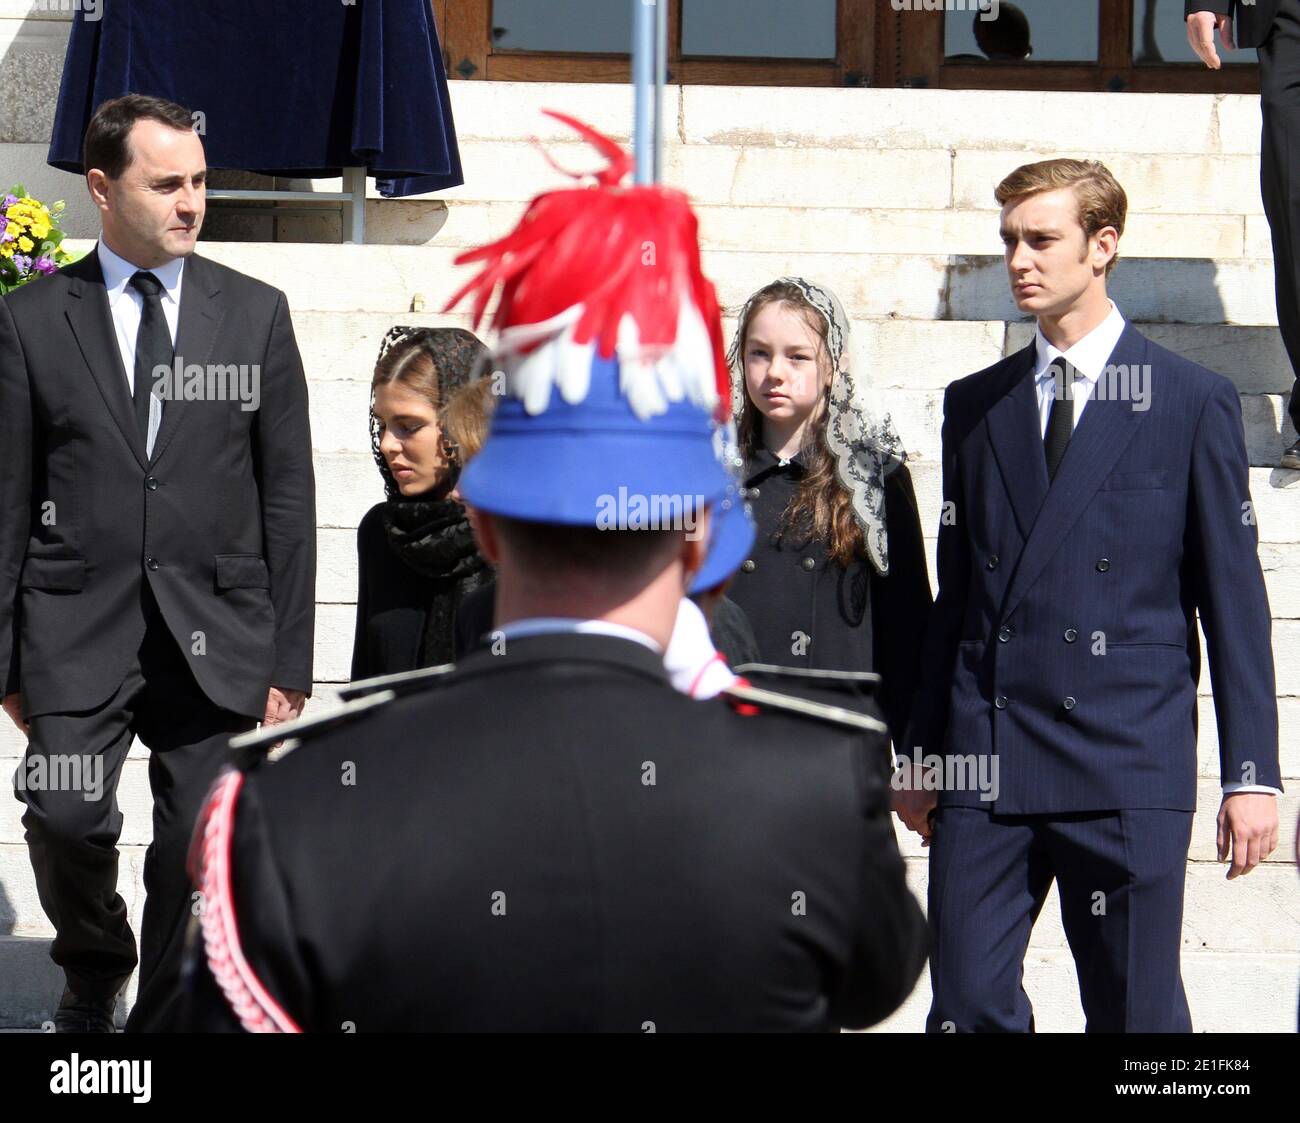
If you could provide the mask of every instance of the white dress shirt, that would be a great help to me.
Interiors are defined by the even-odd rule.
[[[1036,332],[1036,359],[1034,371],[1040,415],[1040,432],[1045,439],[1051,407],[1056,393],[1056,382],[1050,369],[1051,363],[1062,357],[1079,372],[1073,390],[1073,421],[1075,428],[1097,382],[1104,371],[1127,324],[1112,300],[1109,314],[1101,323],[1063,353],[1046,339],[1039,327]]]
[[[1110,312],[1102,322],[1063,353],[1045,338],[1040,327],[1036,332],[1036,359],[1034,371],[1040,415],[1040,431],[1045,440],[1051,407],[1056,394],[1056,383],[1050,368],[1051,363],[1062,357],[1078,371],[1073,390],[1073,418],[1075,428],[1098,380],[1104,371],[1127,324],[1112,300]],[[1238,782],[1226,782],[1222,784],[1223,795],[1241,792],[1257,792],[1280,795],[1279,789],[1261,785],[1249,785]]]
[[[120,354],[127,379],[129,392],[133,397],[136,343],[144,306],[143,296],[128,282],[141,269],[114,252],[101,237],[98,242],[98,254]],[[163,287],[160,299],[174,348],[176,342],[184,258],[175,258],[167,263],[147,270],[155,275]],[[146,454],[151,457],[162,414],[162,402],[151,394]]]
[[[697,699],[712,699],[738,680],[721,653],[717,651],[710,637],[708,624],[702,611],[690,598],[684,597],[680,603],[674,628],[664,660],[665,668],[674,687],[680,692]]]

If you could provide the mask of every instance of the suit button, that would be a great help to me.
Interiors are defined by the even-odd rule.
[[[1077,705],[1076,699],[1072,696],[1068,696],[1062,701],[1063,708],[1067,711],[1071,711],[1075,709]]]
[[[760,491],[758,487],[754,487],[749,490],[749,499],[756,499],[760,496]]]
[[[756,566],[754,561],[751,559],[743,562],[741,566],[741,570],[746,573],[751,573],[755,571]]]
[[[801,563],[803,569],[807,571],[812,571],[816,565],[815,559],[811,557],[805,557]]]
[[[1096,570],[1099,572],[1107,572],[1111,566],[1109,559],[1103,558],[1096,562]]]
[[[150,476],[145,479],[145,485],[148,490],[157,490],[159,483],[155,477]]]
[[[1076,629],[1072,628],[1067,628],[1064,633],[1064,638],[1067,643],[1072,643],[1076,641],[1078,637],[1078,633]]]
[[[1007,708],[1009,701],[1007,697],[1002,695],[995,697],[994,704],[996,708],[1002,710]]]
[[[159,563],[155,558],[149,557],[146,561],[146,567],[151,571],[157,571],[159,568]]]
[[[990,571],[994,570],[998,567],[999,561],[999,557],[996,555],[992,555],[987,560],[985,564],[986,569]]]
[[[1007,643],[1014,634],[1014,629],[1008,625],[1004,625],[999,629],[998,636],[998,640],[1003,643]]]

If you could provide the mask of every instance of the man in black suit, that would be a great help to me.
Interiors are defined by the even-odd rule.
[[[315,558],[314,487],[305,379],[283,293],[193,253],[204,214],[205,160],[188,109],[158,99],[129,95],[100,107],[84,139],[87,184],[103,220],[95,250],[58,273],[11,293],[0,305],[0,673],[5,710],[29,736],[28,752],[15,780],[40,899],[56,931],[51,954],[68,982],[55,1021],[57,1030],[111,1031],[113,1004],[138,961],[126,905],[116,889],[120,816],[114,793],[133,735],[149,746],[154,832],[145,860],[139,987],[131,1028],[159,1028],[169,1022],[190,895],[183,862],[195,818],[232,734],[295,717],[311,689]]]
[[[1300,0],[1260,0],[1243,4],[1235,0],[1184,0],[1189,41],[1200,58],[1213,70],[1222,66],[1213,41],[1216,28],[1226,51],[1238,46],[1258,48],[1263,124],[1261,148],[1261,192],[1273,242],[1277,313],[1280,330],[1294,373],[1300,374],[1300,192],[1296,180],[1300,172],[1293,162],[1300,147]],[[1300,470],[1300,440],[1283,451],[1280,467]],[[1300,430],[1300,396],[1293,385],[1288,411],[1294,427]]]
[[[500,270],[523,269],[530,298],[517,301],[519,274],[508,281],[498,315],[507,380],[486,444],[460,477],[484,555],[497,566],[495,633],[454,668],[406,672],[429,685],[399,697],[382,679],[338,717],[309,718],[281,731],[288,751],[274,762],[231,771],[215,786],[195,841],[203,908],[194,922],[192,1029],[341,1032],[824,1030],[873,1024],[904,1001],[924,961],[924,919],[909,892],[888,817],[886,728],[878,716],[739,685],[706,702],[673,690],[662,660],[683,597],[704,560],[711,512],[733,483],[714,453],[710,412],[726,377],[712,287],[699,275],[693,217],[679,193],[653,188],[615,190],[616,172],[605,172],[598,187],[542,196],[513,237],[544,241]],[[618,274],[626,280],[599,318],[617,336],[570,343],[575,319],[554,303]],[[668,524],[606,514],[615,495],[637,510],[641,499],[682,500]],[[634,365],[647,322],[694,326]],[[520,315],[528,352],[508,350],[509,315]],[[235,742],[254,753],[277,737],[271,732]],[[699,287],[682,296],[681,279],[695,275]],[[608,229],[635,230],[614,246]]]

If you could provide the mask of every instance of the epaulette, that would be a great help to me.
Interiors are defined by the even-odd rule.
[[[309,732],[319,732],[349,722],[358,715],[386,704],[396,697],[396,693],[381,691],[347,702],[340,706],[287,722],[261,728],[232,738],[228,745],[236,754],[236,767],[245,770],[269,755],[269,751],[280,742],[285,743],[275,754],[276,760],[296,747],[302,735]]]
[[[733,667],[734,672],[743,676],[751,673],[773,677],[786,677],[813,685],[841,688],[850,688],[856,691],[866,692],[877,688],[883,680],[878,673],[793,667],[767,664],[751,663]]]
[[[345,701],[366,696],[379,691],[391,691],[397,697],[438,683],[442,677],[455,670],[457,665],[451,663],[388,674],[355,681],[337,688],[338,696]]]
[[[848,709],[756,687],[742,681],[724,689],[721,693],[735,704],[760,708],[776,709],[796,713],[849,727],[888,735],[888,727],[874,717]]]

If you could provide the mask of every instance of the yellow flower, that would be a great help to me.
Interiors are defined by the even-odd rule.
[[[14,243],[10,242],[8,243],[0,244],[0,256],[7,258],[12,258],[16,248]]]
[[[31,238],[22,235],[17,241],[18,248],[25,253],[31,252],[35,245]]]

